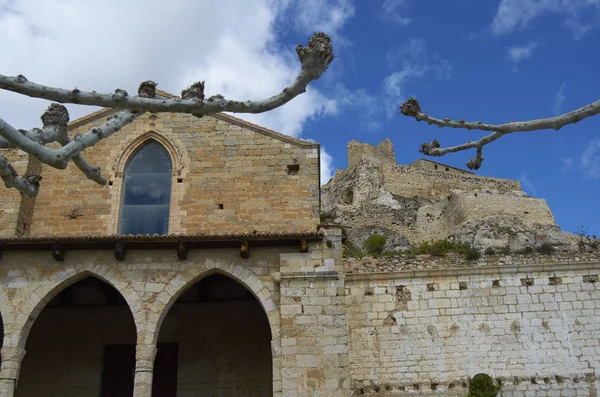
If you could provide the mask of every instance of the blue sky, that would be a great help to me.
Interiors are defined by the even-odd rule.
[[[497,123],[546,117],[571,110],[600,99],[600,51],[594,50],[600,43],[600,2],[571,1],[571,8],[554,6],[552,1],[501,1],[483,0],[413,1],[389,2],[366,1],[354,3],[354,14],[338,33],[346,41],[335,49],[337,57],[326,77],[315,85],[335,97],[343,84],[351,104],[341,105],[337,115],[317,119],[306,124],[303,134],[320,142],[332,156],[335,168],[346,168],[345,144],[353,139],[376,144],[386,138],[393,139],[398,163],[407,164],[422,156],[418,151],[420,144],[436,138],[445,146],[476,139],[483,134],[465,130],[442,129],[424,124],[398,114],[398,105],[409,96],[417,96],[424,111],[434,116]],[[510,135],[484,148],[485,159],[478,174],[520,180],[523,188],[530,195],[546,199],[561,229],[571,232],[581,225],[589,228],[588,233],[600,235],[600,115],[557,131],[552,130]],[[469,151],[444,156],[436,160],[462,168],[475,153]],[[384,3],[395,4],[391,11],[385,12]],[[291,42],[301,39],[291,34]]]
[[[434,116],[494,123],[552,116],[600,99],[600,50],[600,0],[258,0],[188,1],[140,0],[99,2],[94,0],[0,0],[0,39],[6,56],[0,58],[0,73],[11,75],[24,74],[29,80],[55,86],[110,92],[119,87],[135,92],[138,83],[149,78],[159,82],[159,88],[176,93],[194,81],[205,80],[208,95],[219,93],[234,99],[260,99],[276,93],[292,81],[299,68],[294,49],[298,43],[304,44],[315,30],[332,35],[336,57],[326,74],[302,95],[280,109],[263,115],[236,115],[287,134],[322,143],[323,179],[346,166],[346,143],[353,139],[376,144],[389,137],[394,143],[398,162],[405,165],[420,157],[419,144],[437,138],[444,147],[482,137],[478,132],[435,128],[398,114],[399,105],[408,97],[416,95],[424,111]],[[583,224],[590,234],[600,234],[600,115],[560,130],[512,134],[484,148],[484,162],[478,174],[520,180],[524,190],[532,196],[546,198],[562,230],[571,232]],[[18,128],[36,127],[47,102],[0,91],[1,117]],[[439,161],[462,168],[473,152],[445,155]],[[72,120],[95,109],[69,104]],[[148,20],[156,27],[148,30]]]

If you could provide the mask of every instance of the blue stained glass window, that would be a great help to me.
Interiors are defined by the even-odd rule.
[[[172,161],[170,155],[164,147],[155,141],[150,141],[137,150],[128,161],[125,170],[121,208],[120,226],[119,230],[120,234],[168,234],[171,185]]]

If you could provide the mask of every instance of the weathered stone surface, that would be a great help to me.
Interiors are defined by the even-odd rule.
[[[386,243],[384,247],[384,252],[400,252],[410,248],[410,242],[404,235],[393,230],[378,226],[364,226],[362,227],[356,227],[351,229],[347,234],[347,240],[355,247],[362,247],[367,239],[374,234],[379,234],[386,237]]]
[[[23,198],[13,189],[4,189],[0,199],[0,221],[3,225],[0,236],[20,235],[81,234],[103,235],[118,233],[124,167],[132,153],[151,138],[162,144],[171,156],[173,167],[171,190],[171,211],[169,217],[169,233],[209,233],[218,230],[234,232],[310,231],[319,221],[319,171],[318,144],[295,139],[224,115],[208,116],[200,118],[187,114],[154,114],[146,113],[111,137],[86,150],[85,157],[88,163],[99,166],[111,185],[101,186],[89,180],[71,162],[66,170],[58,170],[44,165],[41,171],[43,178],[39,195],[35,200]],[[75,121],[70,124],[69,136],[85,133],[91,128],[105,122],[109,112],[104,111]],[[13,150],[8,158],[20,174],[31,168],[27,157]],[[297,164],[299,170],[292,174],[287,171],[290,164]]]
[[[365,233],[379,226],[400,239],[402,235],[411,243],[452,238],[473,244],[478,247],[510,245],[514,249],[521,249],[529,244],[541,244],[542,240],[562,246],[569,246],[568,237],[555,226],[555,220],[545,200],[529,197],[521,189],[518,181],[485,177],[424,159],[419,160],[408,166],[396,165],[392,142],[385,141],[375,146],[352,141],[348,145],[349,168],[340,172],[322,188],[322,211],[326,221],[337,223],[347,228],[350,241],[359,248],[365,239]],[[519,220],[519,232],[510,237],[493,228],[492,218],[514,218]],[[385,249],[405,246],[396,242]]]
[[[467,243],[479,249],[485,249],[489,247],[496,249],[507,247],[513,252],[518,252],[528,248],[536,249],[545,244],[550,244],[556,248],[574,251],[578,249],[576,237],[572,234],[561,231],[558,226],[533,223],[525,223],[520,217],[502,216],[495,216],[480,220],[465,222],[458,226],[455,230],[451,240]]]

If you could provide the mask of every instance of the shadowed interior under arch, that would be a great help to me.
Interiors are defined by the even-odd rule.
[[[129,361],[118,367],[107,365],[107,361],[112,355],[119,354],[123,346],[136,345],[136,330],[132,314],[123,296],[109,284],[94,277],[87,277],[63,289],[47,304],[35,321],[28,336],[25,348],[27,352],[23,360],[15,394],[16,397],[59,396],[67,397],[84,396],[131,396],[133,392],[133,366],[135,362],[135,349]]]
[[[159,346],[155,363],[155,376],[170,377],[177,380],[172,387],[176,388],[177,395],[195,396],[206,395],[235,395],[272,396],[272,371],[271,332],[267,316],[259,302],[248,289],[228,276],[216,272],[201,279],[182,293],[170,309],[162,324],[158,338]],[[177,363],[176,372],[159,364],[159,360],[166,363],[169,355],[177,355],[170,360]]]

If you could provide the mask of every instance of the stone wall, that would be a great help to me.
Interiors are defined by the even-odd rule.
[[[420,207],[418,211],[416,225],[420,241],[445,239],[454,234],[456,227],[465,222],[480,220],[494,216],[506,216],[511,217],[516,216],[526,224],[555,225],[555,220],[545,200],[541,199],[511,194],[500,194],[483,191],[478,192],[450,193],[447,199],[443,199],[436,203]]]
[[[186,260],[177,260],[175,249],[161,250],[127,250],[126,261],[116,261],[113,250],[67,250],[63,262],[53,260],[50,252],[4,250],[0,259],[0,311],[4,332],[1,354],[0,381],[0,396],[12,396],[23,358],[30,331],[37,321],[46,304],[65,288],[87,277],[95,277],[114,287],[124,298],[133,316],[136,332],[134,339],[136,344],[135,397],[150,397],[156,343],[191,337],[173,332],[175,325],[193,322],[190,316],[206,318],[203,313],[188,313],[183,305],[177,310],[175,300],[202,278],[216,272],[236,280],[253,294],[267,318],[271,337],[270,344],[273,395],[277,397],[303,395],[307,389],[315,395],[342,397],[349,396],[348,349],[343,271],[341,259],[341,234],[338,228],[325,229],[326,237],[323,241],[308,242],[308,252],[299,252],[299,247],[253,247],[249,259],[241,259],[239,249],[191,249]],[[226,316],[233,324],[221,334],[225,339],[241,338],[240,329],[255,347],[261,345],[248,333],[247,317],[254,309],[236,308],[236,315]],[[224,362],[217,367],[223,372],[220,390],[235,387],[236,380],[226,376],[233,373]],[[191,360],[188,354],[192,350],[200,354],[210,341],[199,347],[198,336],[201,332],[195,332],[194,347],[188,346],[182,359]],[[202,327],[209,340],[213,328],[203,323]],[[198,391],[207,385],[187,385],[186,390]],[[163,335],[165,327],[172,330]],[[91,371],[89,380],[96,379]],[[238,345],[231,343],[233,350]]]
[[[377,146],[359,142],[355,140],[352,141],[347,144],[348,164],[348,169],[363,159],[368,159],[368,161],[375,165],[386,164],[396,164],[396,159],[393,144],[390,139],[386,139]]]
[[[328,237],[329,243],[333,249],[322,253],[282,254],[280,291],[281,297],[281,330],[282,364],[285,369],[282,378],[284,396],[350,396],[350,388],[348,350],[348,327],[346,321],[346,308],[344,300],[344,290],[343,265],[341,261],[341,235],[338,229],[332,229]]]
[[[598,396],[600,308],[600,252],[582,253],[582,258],[571,255],[552,257],[536,256],[483,260],[487,265],[454,267],[457,258],[442,258],[433,267],[427,257],[411,259],[375,261],[366,269],[355,261],[347,261],[346,294],[350,347],[350,364],[353,388],[356,394],[371,394],[387,396],[432,395],[463,396],[467,394],[469,377],[481,372],[487,373],[504,386],[500,396]],[[546,260],[554,263],[544,265],[531,263]],[[555,263],[560,257],[564,263]]]
[[[245,232],[260,231],[313,231],[319,220],[319,145],[302,141],[223,115],[200,117],[184,114],[152,114],[146,113],[118,133],[86,151],[85,158],[91,164],[100,166],[104,176],[111,182],[106,186],[101,186],[89,180],[71,163],[65,171],[44,166],[42,184],[33,215],[32,235],[59,234],[86,234],[101,235],[117,233],[118,229],[123,172],[129,156],[148,139],[154,139],[163,145],[172,156],[173,168],[169,233]],[[70,135],[85,133],[88,129],[105,121],[109,113],[102,111],[71,124]]]
[[[2,183],[0,198],[0,229],[0,237],[4,237],[18,235],[23,235],[29,232],[31,224],[32,206],[35,199],[27,196],[23,196],[15,189],[7,189]],[[34,157],[32,161],[27,154],[17,149],[0,149],[0,155],[6,157],[11,164],[20,176],[39,171],[36,166],[37,161]]]
[[[441,173],[456,173],[461,174],[474,175],[474,173],[469,171],[459,169],[454,167],[428,160],[424,159],[419,159],[408,165],[409,167],[414,168],[426,169],[431,171],[435,171]]]
[[[423,168],[414,168],[409,166],[391,165],[382,165],[383,178],[383,182],[387,189],[393,194],[408,197],[417,196],[431,198],[440,198],[448,194],[453,190],[459,190],[470,191],[484,189],[493,189],[503,193],[514,191],[521,191],[520,181],[486,177],[472,174],[462,173],[444,173]]]

